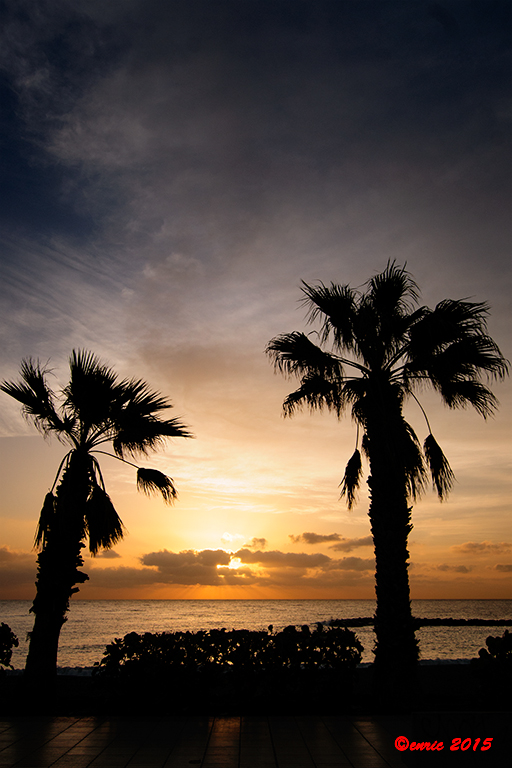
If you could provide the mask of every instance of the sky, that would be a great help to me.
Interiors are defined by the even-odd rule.
[[[84,562],[91,580],[80,588],[79,598],[374,598],[374,564],[365,485],[350,513],[341,499],[339,485],[356,439],[350,416],[306,412],[283,419],[282,401],[296,383],[275,374],[264,349],[271,337],[295,330],[307,330],[300,283],[334,282],[359,287],[393,260],[406,267],[421,288],[421,303],[432,307],[446,297],[489,302],[488,331],[511,360],[511,7],[508,0],[407,0],[109,0],[5,0],[1,6],[0,85],[0,361],[1,379],[16,380],[21,360],[30,357],[49,365],[55,389],[65,384],[71,349],[89,349],[124,377],[142,378],[173,402],[172,413],[191,429],[194,439],[176,439],[144,463],[173,476],[180,497],[172,507],[136,492],[134,470],[102,456],[104,481],[128,533],[115,549]],[[512,392],[509,380],[492,386],[501,406],[496,416],[485,421],[474,411],[450,411],[427,389],[419,395],[435,435],[449,459],[458,481],[446,503],[429,490],[414,506],[410,574],[412,598],[512,598],[511,462]],[[33,540],[39,512],[66,449],[56,441],[47,442],[22,418],[15,400],[0,392],[0,599],[34,597],[35,556]],[[405,413],[423,441],[427,431],[420,409],[411,403]]]

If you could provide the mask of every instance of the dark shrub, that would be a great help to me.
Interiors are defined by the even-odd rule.
[[[362,647],[354,633],[344,628],[326,628],[319,625],[312,632],[306,625],[298,632],[294,626],[285,628],[283,632],[215,629],[196,632],[146,633],[142,635],[132,632],[122,639],[117,638],[106,647],[103,660],[97,665],[97,672],[116,676],[129,674],[158,675],[171,669],[207,670],[223,668],[256,671],[276,671],[282,669],[354,669],[361,659]]]
[[[502,668],[512,671],[512,634],[506,629],[503,635],[496,637],[490,636],[486,638],[486,642],[487,648],[483,648],[479,650],[479,657],[478,661],[480,666]]]

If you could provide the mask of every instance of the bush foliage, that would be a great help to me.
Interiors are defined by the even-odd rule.
[[[18,647],[18,639],[7,624],[1,622],[0,627],[0,665],[7,667],[11,667],[11,663],[12,651],[14,647]]]
[[[111,675],[156,675],[174,670],[209,671],[230,669],[249,672],[260,672],[286,670],[353,670],[361,660],[362,646],[354,633],[344,628],[323,627],[320,623],[312,632],[306,624],[299,631],[293,626],[287,627],[283,631],[274,633],[272,627],[265,631],[213,629],[196,632],[129,633],[122,639],[117,638],[107,646],[102,661],[97,665],[99,673]]]

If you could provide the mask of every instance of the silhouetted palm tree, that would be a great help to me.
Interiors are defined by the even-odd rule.
[[[91,554],[110,548],[124,536],[122,523],[107,493],[96,454],[105,452],[99,447],[110,444],[116,457],[129,464],[125,457],[147,454],[161,445],[165,438],[191,436],[178,419],[161,419],[160,414],[171,406],[168,400],[153,392],[140,380],[120,380],[112,370],[87,351],[73,351],[70,361],[70,381],[62,391],[60,404],[47,382],[48,370],[30,359],[22,362],[20,382],[3,382],[0,388],[21,403],[24,415],[46,436],[54,435],[70,448],[60,465],[52,489],[45,497],[34,542],[39,547],[36,595],[31,611],[35,614],[25,672],[30,675],[54,675],[56,670],[59,635],[69,607],[69,599],[89,577],[79,569],[83,564],[81,553],[88,539]],[[160,492],[166,502],[172,502],[177,494],[171,478],[156,470],[137,467],[137,487],[147,493]]]
[[[376,562],[375,669],[389,671],[405,665],[413,669],[418,657],[409,593],[407,539],[412,528],[410,503],[423,491],[429,472],[440,499],[446,498],[452,484],[453,473],[443,453],[430,431],[422,448],[412,427],[404,418],[403,407],[409,396],[416,400],[415,390],[431,385],[450,408],[472,406],[485,418],[494,411],[498,401],[482,380],[482,376],[502,379],[508,372],[508,366],[498,347],[486,332],[487,304],[445,299],[433,309],[418,306],[418,288],[407,271],[393,263],[367,282],[363,291],[336,284],[311,286],[303,282],[304,303],[308,306],[308,321],[322,320],[318,346],[302,332],[280,335],[270,341],[267,349],[278,371],[300,378],[300,387],[285,399],[283,406],[288,417],[305,404],[312,410],[326,408],[341,416],[349,406],[358,430],[355,451],[349,461],[340,487],[351,509],[363,473],[358,432],[362,432],[361,449],[369,461],[370,517]],[[332,352],[321,348],[327,343],[332,344]]]

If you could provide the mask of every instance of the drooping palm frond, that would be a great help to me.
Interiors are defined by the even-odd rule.
[[[399,448],[400,452],[399,459],[405,470],[406,480],[407,496],[415,501],[421,496],[425,489],[426,471],[423,456],[418,438],[412,426],[403,419],[402,428],[402,432],[399,442]]]
[[[92,555],[96,555],[99,549],[109,549],[122,539],[124,535],[124,528],[120,518],[105,490],[98,485],[94,485],[85,507],[85,531],[89,539],[89,548]]]
[[[433,485],[436,489],[440,500],[445,500],[453,485],[455,477],[447,459],[439,445],[431,433],[430,433],[424,441],[424,453],[431,473]]]
[[[150,468],[139,468],[137,472],[137,488],[149,496],[154,493],[160,493],[166,503],[172,503],[177,497],[177,492],[172,479],[161,472]]]
[[[46,494],[40,515],[36,531],[34,542],[35,548],[44,547],[48,538],[55,512],[55,498],[54,493],[50,492]]]
[[[340,485],[341,489],[340,498],[346,495],[348,509],[352,509],[354,503],[356,499],[356,493],[359,488],[362,474],[362,464],[360,451],[356,449],[346,465],[344,476]]]
[[[90,453],[91,467],[90,477],[92,486],[99,485],[102,490],[106,492],[106,487],[100,465],[98,461],[95,456]]]

